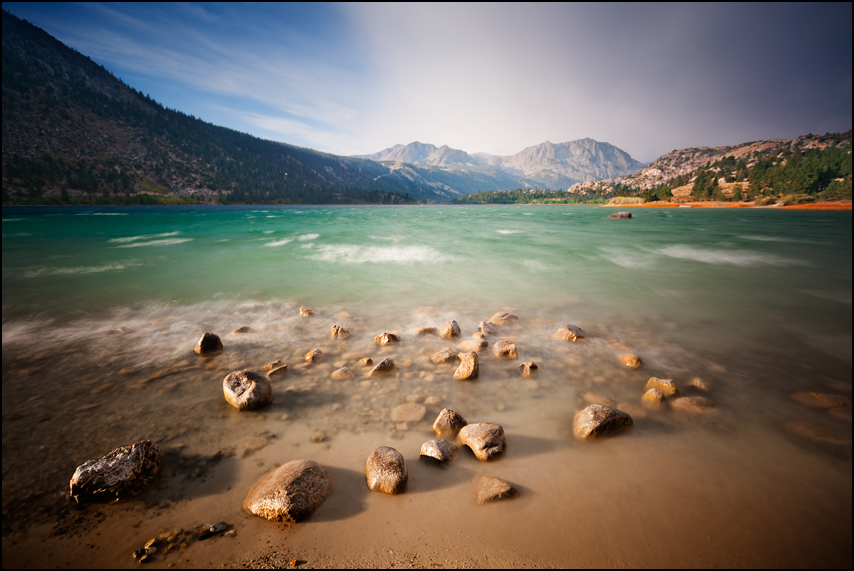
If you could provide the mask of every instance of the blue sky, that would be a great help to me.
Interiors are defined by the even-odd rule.
[[[49,4],[9,2],[2,6],[100,63],[124,81],[164,104],[211,122],[262,137],[338,154],[365,154],[416,140],[476,152],[511,154],[548,140],[555,143],[588,137],[616,145],[644,162],[677,148],[726,145],[755,140],[849,130],[852,122],[852,4],[402,4]]]

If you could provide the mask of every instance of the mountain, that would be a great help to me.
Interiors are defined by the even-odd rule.
[[[433,145],[421,143],[416,141],[407,145],[398,144],[382,151],[368,155],[357,155],[358,158],[364,158],[376,161],[388,161],[406,163],[416,165],[425,165],[452,168],[476,167],[481,165],[478,161],[463,151],[451,148],[446,145],[439,147]]]

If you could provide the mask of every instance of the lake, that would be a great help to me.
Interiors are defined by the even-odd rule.
[[[638,208],[630,220],[606,219],[613,209],[588,206],[86,207],[3,208],[3,566],[135,566],[131,553],[158,534],[226,520],[237,535],[164,548],[154,555],[157,566],[235,565],[277,550],[312,566],[414,566],[851,567],[852,212],[783,211],[778,209]],[[111,505],[76,506],[68,497],[68,482],[77,465],[144,438],[163,449],[162,476],[134,500]],[[336,478],[336,492],[304,523],[279,525],[245,513],[240,504],[252,484],[274,467],[296,459],[315,459]],[[500,459],[481,463],[466,448],[444,469],[419,460],[420,445],[435,437],[430,427],[442,408],[456,410],[470,422],[489,421],[503,425],[508,447]],[[256,411],[239,411],[224,402],[221,382],[230,371],[261,368],[277,359],[288,365],[287,373],[273,380],[273,403]],[[510,312],[520,319],[488,336],[477,381],[455,381],[455,365],[432,363],[431,354],[469,339],[495,312]],[[368,491],[363,471],[368,454],[381,445],[400,450],[410,471],[407,491],[397,497]],[[572,437],[573,416],[594,401],[631,413],[635,425],[623,434],[590,442]],[[703,416],[640,405],[649,378],[672,379],[682,396],[703,396],[715,405]],[[470,485],[481,474],[506,479],[521,492],[512,499],[479,506]],[[389,379],[368,378],[359,358],[393,358],[398,371]],[[199,357],[192,348],[205,331],[220,335],[225,350],[216,357]],[[457,320],[463,336],[453,340],[412,334],[417,327],[435,326]],[[390,411],[407,401],[427,408],[421,421],[393,422]],[[564,323],[579,326],[590,334],[574,343],[552,337]],[[490,350],[502,338],[516,343],[519,359],[499,359]],[[400,344],[378,346],[373,338],[387,331],[401,336]],[[532,359],[539,367],[535,377],[521,377],[517,365]],[[626,352],[639,356],[643,366],[631,370],[620,362]],[[312,348],[322,349],[324,360],[311,365],[302,358]],[[330,373],[346,365],[356,377],[333,381]],[[329,339],[333,324],[353,334],[345,340]],[[315,315],[300,317],[299,306],[309,306]]]

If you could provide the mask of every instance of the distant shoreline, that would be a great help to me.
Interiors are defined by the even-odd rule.
[[[671,202],[655,202],[640,204],[606,204],[601,206],[616,208],[676,208],[680,207],[701,208],[750,208],[773,209],[796,210],[852,210],[852,202],[835,202],[813,203],[797,205],[784,206],[780,205],[757,206],[752,202],[735,202],[710,201],[706,202],[675,203]]]

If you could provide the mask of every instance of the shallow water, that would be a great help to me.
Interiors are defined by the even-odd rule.
[[[313,564],[452,566],[851,566],[851,409],[808,407],[792,396],[805,390],[851,399],[851,213],[771,210],[645,209],[630,220],[607,220],[608,209],[574,206],[3,209],[3,566],[134,565],[129,554],[161,530],[225,520],[235,525],[238,535],[155,555],[157,565],[203,566],[262,552],[278,541]],[[163,475],[145,494],[125,504],[78,509],[66,498],[68,480],[78,464],[145,437],[164,449]],[[272,467],[302,457],[326,465],[337,481],[337,491],[306,523],[285,528],[244,514],[239,507],[248,488]],[[483,464],[464,449],[446,470],[418,462],[419,444],[433,437],[430,425],[443,406],[458,411],[469,421],[498,421],[507,433],[508,450],[499,460]],[[430,354],[468,338],[496,311],[511,311],[521,320],[489,337],[477,382],[454,381],[454,366],[432,364]],[[222,378],[232,370],[260,367],[279,358],[289,372],[273,383],[274,403],[257,412],[237,412],[222,397]],[[634,415],[635,425],[623,435],[595,443],[577,442],[571,433],[573,415],[591,401],[607,398]],[[703,418],[640,409],[640,397],[649,377],[673,378],[683,395],[704,395],[717,405],[715,416]],[[364,460],[381,444],[400,449],[410,468],[408,492],[395,498],[369,492],[364,482]],[[469,482],[480,473],[507,479],[522,491],[513,501],[477,506]],[[394,359],[399,371],[390,379],[369,379],[356,362],[363,356]],[[424,420],[404,426],[390,421],[390,410],[408,400],[426,404]],[[220,334],[226,349],[219,357],[200,358],[191,349],[205,330]],[[463,338],[414,337],[413,329],[457,320]],[[551,334],[568,322],[592,334],[575,344],[554,340]],[[516,341],[520,359],[508,361],[492,356],[491,346],[501,338]],[[387,330],[403,337],[399,345],[378,347],[372,338]],[[533,379],[522,379],[516,366],[531,359],[541,367]],[[628,371],[618,360],[627,351],[641,356],[644,366]],[[343,365],[357,373],[351,381],[332,381],[330,373]],[[334,323],[353,332],[345,342],[328,338]],[[317,346],[326,357],[310,366],[302,356]],[[793,420],[813,425],[812,437],[789,429]],[[687,384],[697,376],[710,386],[707,392]],[[300,318],[299,305],[315,308],[315,316]],[[31,542],[45,545],[34,557]]]

